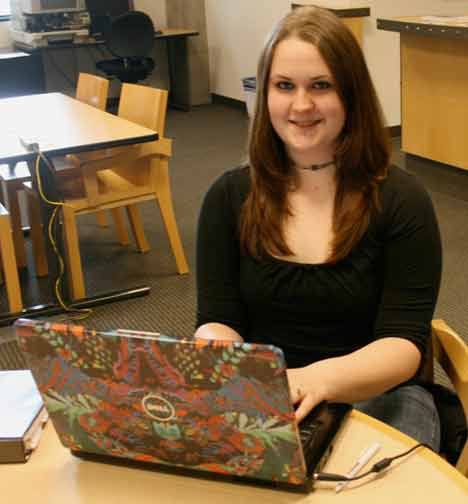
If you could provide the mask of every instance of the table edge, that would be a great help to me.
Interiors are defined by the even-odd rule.
[[[405,18],[376,18],[376,25],[378,30],[400,33],[401,35],[410,34],[422,36],[438,38],[461,39],[468,39],[468,26],[432,23],[417,21],[423,17],[419,16],[412,20]]]
[[[47,156],[62,156],[68,154],[76,154],[84,152],[89,152],[116,147],[120,147],[145,143],[158,140],[160,136],[155,131],[155,133],[127,139],[123,140],[115,140],[108,142],[101,142],[96,144],[84,146],[70,147],[55,149],[45,149],[41,152]],[[34,160],[37,156],[37,152],[26,152],[23,154],[6,157],[1,157],[0,163],[3,164],[15,163]]]

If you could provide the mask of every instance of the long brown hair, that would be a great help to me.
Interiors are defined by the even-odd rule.
[[[345,257],[360,239],[368,227],[372,211],[378,208],[378,183],[386,177],[390,156],[390,144],[388,135],[384,127],[381,109],[361,50],[354,36],[338,17],[325,9],[309,6],[295,9],[280,21],[268,39],[260,57],[257,73],[257,93],[255,110],[250,130],[248,143],[251,189],[242,209],[240,221],[240,240],[243,251],[259,258],[265,253],[276,255],[288,255],[292,253],[285,241],[283,230],[284,219],[290,214],[286,196],[295,183],[295,175],[283,143],[272,127],[267,104],[267,98],[272,60],[276,47],[282,40],[295,37],[314,45],[328,66],[335,80],[338,94],[345,109],[346,119],[337,142],[336,160],[337,170],[337,189],[335,198],[333,224],[334,238],[327,262],[335,262]]]

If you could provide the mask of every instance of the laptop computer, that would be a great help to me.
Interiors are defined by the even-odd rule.
[[[126,460],[183,468],[252,480],[274,482],[288,486],[310,488],[311,474],[320,470],[331,448],[332,441],[351,406],[342,404],[321,404],[298,427],[294,417],[294,407],[290,400],[285,363],[282,351],[275,346],[202,340],[182,340],[155,333],[116,330],[107,332],[86,329],[82,326],[39,320],[18,319],[15,323],[17,340],[30,368],[61,442],[76,455],[101,459]]]

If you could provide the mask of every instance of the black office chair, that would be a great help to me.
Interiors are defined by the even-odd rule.
[[[155,31],[151,18],[143,12],[137,11],[130,11],[111,20],[110,25],[105,35],[107,49],[116,57],[112,59],[97,62],[95,67],[109,77],[118,78],[121,82],[136,83],[145,79],[153,70],[155,66],[154,60],[148,56],[153,47]]]

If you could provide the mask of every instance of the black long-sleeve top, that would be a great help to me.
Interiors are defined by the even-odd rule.
[[[388,176],[380,185],[380,211],[376,211],[365,234],[346,258],[334,264],[301,264],[269,257],[258,260],[240,252],[238,228],[241,207],[247,196],[250,184],[248,167],[241,167],[227,172],[215,181],[205,196],[199,218],[197,245],[197,291],[198,297],[197,326],[210,322],[223,323],[235,330],[247,341],[269,343],[282,348],[289,368],[303,366],[321,359],[350,353],[379,338],[398,337],[412,341],[424,355],[430,331],[430,325],[439,289],[441,270],[441,248],[439,231],[431,200],[414,176],[392,165]]]

